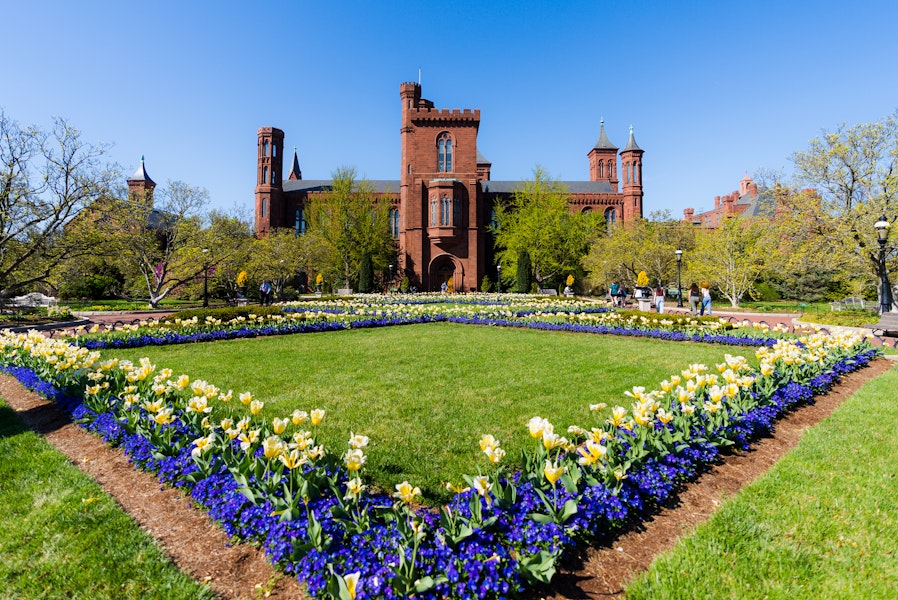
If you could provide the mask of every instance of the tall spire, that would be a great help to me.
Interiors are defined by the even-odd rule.
[[[624,150],[626,151],[631,150],[641,150],[637,144],[634,137],[633,128],[632,124],[629,128],[629,138],[628,143]]]
[[[604,118],[600,118],[600,134],[597,142],[594,148],[601,149],[610,149],[617,150],[617,147],[612,144],[608,138],[604,126]]]
[[[298,160],[297,150],[294,146],[294,153],[292,167],[287,180],[302,180],[302,176]]]

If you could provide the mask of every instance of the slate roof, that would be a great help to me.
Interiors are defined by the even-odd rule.
[[[604,118],[600,122],[600,134],[595,146],[593,147],[596,149],[612,149],[616,151],[618,148],[611,143],[606,134],[604,126]]]
[[[634,150],[642,150],[636,143],[635,138],[633,132],[633,128],[631,125],[630,129],[628,143],[624,149],[625,151]]]
[[[286,192],[295,192],[299,191],[312,192],[316,192],[331,191],[332,180],[287,180],[282,183],[283,190]],[[400,190],[400,180],[364,180],[372,186],[375,192],[380,193],[392,192],[398,194]]]
[[[608,181],[559,181],[560,184],[566,187],[568,192],[573,194],[584,193],[599,193],[608,194],[619,193],[611,185]],[[485,193],[511,194],[526,182],[520,181],[501,181],[492,180],[480,182]]]

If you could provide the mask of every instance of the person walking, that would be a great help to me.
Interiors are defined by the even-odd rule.
[[[704,315],[706,310],[708,315],[711,316],[712,312],[710,290],[710,283],[704,280],[701,285],[701,291],[702,297],[700,315]]]
[[[689,288],[689,303],[691,308],[691,312],[692,316],[697,316],[698,312],[699,304],[701,300],[701,294],[698,286],[694,281]]]
[[[620,286],[616,282],[612,282],[610,286],[609,292],[611,297],[612,306],[620,306],[619,293],[620,295]]]
[[[658,314],[664,314],[665,290],[660,281],[654,290],[654,301]]]

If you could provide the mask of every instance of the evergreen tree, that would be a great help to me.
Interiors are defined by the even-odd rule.
[[[359,275],[358,291],[362,293],[369,293],[373,290],[374,284],[374,280],[373,267],[370,253],[366,253],[363,254],[360,266]]]
[[[524,250],[519,250],[518,257],[516,275],[516,284],[515,291],[519,293],[528,293],[531,289],[531,262],[529,253]]]

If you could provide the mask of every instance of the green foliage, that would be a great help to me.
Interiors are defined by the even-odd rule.
[[[586,254],[589,240],[599,230],[600,216],[593,213],[570,212],[570,197],[565,187],[557,181],[550,179],[540,167],[534,170],[534,178],[522,183],[508,203],[496,205],[496,220],[499,226],[494,230],[501,263],[509,268],[518,259],[522,251],[528,253],[531,264],[529,271],[538,284],[579,268],[582,257]],[[526,291],[530,285],[516,289]]]
[[[770,302],[780,300],[782,296],[776,288],[770,283],[766,281],[755,283],[753,298],[758,301]]]
[[[276,315],[284,314],[279,307],[273,306],[241,306],[243,307],[229,306],[231,307],[211,308],[202,308],[182,310],[164,318],[163,321],[173,321],[177,319],[185,320],[197,317],[201,323],[208,317],[212,317],[224,321],[228,321],[238,317],[247,317],[252,314],[259,316]]]
[[[711,281],[719,294],[730,301],[731,306],[737,307],[742,298],[746,297],[764,270],[770,253],[763,237],[765,230],[764,225],[756,220],[747,220],[740,217],[729,217],[717,229],[700,231],[696,239],[697,243],[687,270],[687,279],[695,279],[706,278]]]
[[[483,279],[481,283],[480,290],[482,292],[489,292],[493,291],[493,283],[487,275],[484,275]]]
[[[368,293],[372,291],[374,287],[374,278],[373,267],[370,253],[365,252],[362,256],[359,273],[359,279],[358,290],[362,293]]]
[[[518,250],[516,270],[515,291],[518,293],[527,293],[531,291],[531,262],[529,253],[525,250]]]
[[[408,277],[407,276],[403,276],[400,283],[400,291],[407,294],[410,288],[410,281]]]

